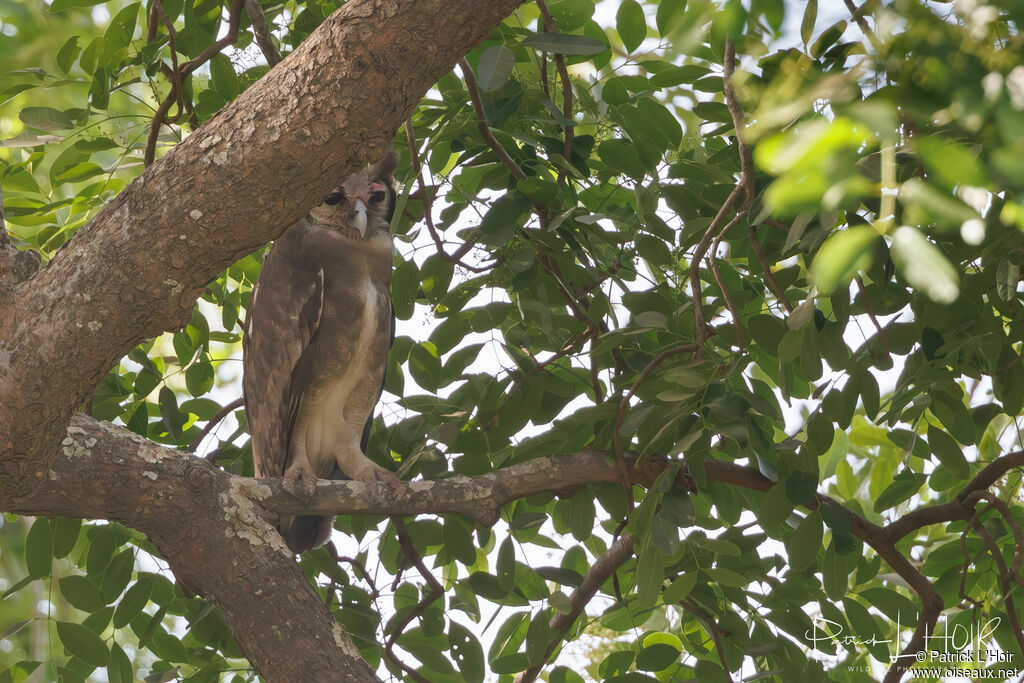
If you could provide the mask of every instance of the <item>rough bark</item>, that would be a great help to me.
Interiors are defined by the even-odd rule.
[[[376,157],[428,88],[516,7],[518,0],[484,0],[472,3],[450,3],[443,0],[353,0],[326,20],[295,52],[121,192],[35,276],[0,293],[0,474],[0,506],[31,491],[42,479],[73,411],[89,397],[106,371],[140,341],[184,324],[203,285],[233,262],[280,234],[343,177]]]
[[[71,421],[45,480],[32,494],[18,501],[8,509],[24,514],[97,518],[122,522],[145,533],[169,563],[179,581],[222,608],[242,651],[267,681],[377,681],[357,649],[306,579],[263,509],[250,494],[258,488],[253,480],[231,476],[198,458],[154,444],[126,429],[77,414]]]

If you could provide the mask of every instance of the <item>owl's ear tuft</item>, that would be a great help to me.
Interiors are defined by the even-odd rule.
[[[382,159],[375,164],[370,169],[371,177],[381,180],[386,185],[391,186],[394,182],[394,173],[397,167],[399,156],[397,152],[393,148],[389,148],[385,153]]]

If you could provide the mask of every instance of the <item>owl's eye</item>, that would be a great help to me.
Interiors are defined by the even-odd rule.
[[[336,190],[329,195],[323,202],[329,205],[336,205],[341,203],[345,201],[346,195],[343,190]]]
[[[370,193],[370,198],[371,202],[378,203],[385,201],[386,197],[386,192],[383,190],[376,190]]]

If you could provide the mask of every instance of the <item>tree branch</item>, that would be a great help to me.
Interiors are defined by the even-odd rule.
[[[244,0],[245,11],[249,17],[251,25],[256,42],[268,64],[272,68],[282,61],[282,57],[274,44],[273,37],[268,27],[265,15],[258,0]]]
[[[404,514],[456,512],[493,525],[501,505],[536,493],[558,491],[597,482],[623,482],[623,475],[606,453],[591,451],[539,458],[474,477],[455,476],[445,480],[410,482],[397,498],[384,487],[370,488],[358,481],[319,482],[313,497],[306,498],[288,480],[260,480],[230,475],[188,455],[158,446],[121,428],[77,415],[49,472],[35,492],[11,501],[5,509],[23,514],[104,518],[123,522],[150,535],[183,581],[222,606],[236,624],[266,624],[266,610],[291,609],[282,604],[275,607],[258,603],[260,621],[246,610],[252,594],[265,579],[277,581],[295,568],[275,530],[267,522],[267,512],[322,514]],[[922,600],[922,610],[914,635],[884,680],[898,681],[906,669],[900,662],[920,650],[944,606],[928,579],[895,546],[887,531],[823,494],[816,494],[802,506],[812,511],[823,504],[838,504],[849,517],[851,533],[872,547]],[[243,552],[247,554],[269,552],[284,559],[270,563],[258,580],[245,578],[248,592],[242,600],[235,586],[218,585],[217,576],[238,574],[232,569],[210,571],[211,563],[229,562]],[[754,469],[710,458],[702,463],[709,480],[765,492],[778,484]],[[668,459],[651,457],[630,465],[629,480],[648,487],[668,465]],[[275,665],[257,658],[272,655],[253,653],[265,643],[258,627],[251,633],[236,632],[236,636],[258,667]],[[1007,471],[1012,454],[991,463],[968,487],[990,479],[995,470]],[[693,491],[695,483],[684,465],[675,484]],[[193,499],[189,514],[196,516],[183,523],[180,499]],[[324,616],[324,628],[333,627],[333,619]],[[278,652],[294,652],[293,643]],[[196,542],[196,533],[202,534],[206,541]]]
[[[986,490],[1013,468],[1024,466],[1024,451],[1016,451],[997,458],[984,467],[957,495],[955,499],[950,502],[923,507],[910,511],[886,527],[886,538],[894,543],[905,536],[927,525],[957,520],[968,520],[973,515],[977,499],[972,494]]]
[[[558,612],[549,620],[549,627],[552,638],[545,651],[542,661],[520,673],[515,679],[515,683],[533,683],[557,647],[563,635],[583,612],[598,590],[633,553],[634,539],[630,534],[623,534],[598,558],[587,572],[580,586],[574,590],[569,599],[571,610],[567,613]]]
[[[159,446],[123,428],[76,414],[42,484],[30,495],[11,501],[6,509],[23,514],[99,518],[122,522],[145,533],[168,562],[178,579],[222,609],[242,650],[266,681],[331,681],[365,682],[378,680],[298,566],[259,501],[252,481],[232,476],[195,457]]]
[[[459,66],[463,73],[477,123],[477,128],[486,144],[495,152],[499,159],[517,179],[524,180],[527,176],[511,157],[501,144],[494,136],[487,123],[486,116],[477,84],[471,65],[466,59],[462,57],[459,61]]]

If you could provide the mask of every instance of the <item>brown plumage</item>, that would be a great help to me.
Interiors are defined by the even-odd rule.
[[[256,477],[292,477],[311,493],[317,478],[349,478],[396,487],[397,475],[369,460],[364,454],[374,407],[382,390],[388,351],[395,332],[389,292],[393,246],[388,230],[395,203],[394,175],[398,157],[392,150],[381,161],[350,177],[276,241],[266,256],[248,311],[244,350],[243,385]],[[289,547],[298,553],[326,542],[334,519],[322,516],[282,517],[279,527]]]

